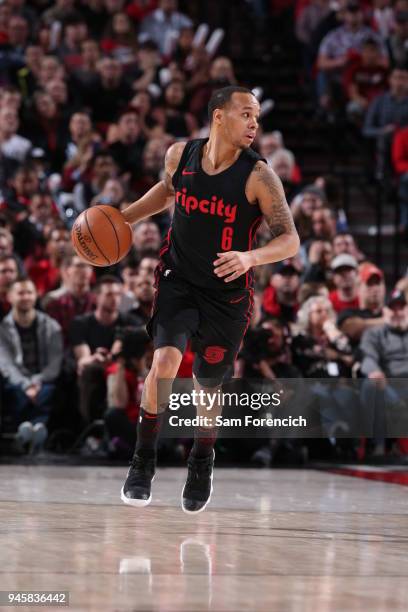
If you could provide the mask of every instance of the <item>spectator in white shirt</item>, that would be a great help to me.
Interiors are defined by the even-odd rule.
[[[11,108],[4,107],[0,109],[0,149],[2,154],[6,157],[20,163],[24,162],[28,154],[32,147],[32,143],[27,139],[17,134],[19,123],[18,117],[16,111]]]

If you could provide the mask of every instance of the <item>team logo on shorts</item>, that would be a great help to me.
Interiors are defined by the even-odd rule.
[[[206,347],[203,357],[206,362],[210,364],[215,364],[223,361],[225,352],[228,350],[224,348],[216,345],[214,346],[210,346]]]

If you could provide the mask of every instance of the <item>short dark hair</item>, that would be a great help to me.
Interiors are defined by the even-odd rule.
[[[217,109],[224,108],[231,100],[233,93],[242,93],[249,94],[253,95],[252,91],[244,87],[236,86],[228,86],[214,91],[212,95],[208,104],[208,115],[210,123],[212,122],[213,113]]]
[[[38,291],[36,286],[33,280],[27,275],[22,274],[24,275],[19,275],[11,284],[9,288],[9,290],[17,284],[28,282],[32,283],[34,287],[36,292]]]
[[[11,254],[4,254],[0,255],[0,264],[2,264],[6,262],[7,261],[13,260],[15,263],[18,271],[19,269],[19,262],[17,256],[13,253],[9,253]]]
[[[96,293],[99,293],[102,286],[102,285],[111,284],[109,285],[116,284],[123,285],[123,281],[118,277],[112,274],[106,274],[99,277],[96,284],[94,289]]]

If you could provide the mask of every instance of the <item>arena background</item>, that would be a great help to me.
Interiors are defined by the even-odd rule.
[[[406,251],[408,233],[408,1],[404,0],[205,0],[57,0],[5,0],[0,3],[0,439],[2,519],[22,531],[17,539],[5,534],[2,558],[8,557],[9,569],[0,575],[0,589],[69,589],[74,609],[225,610],[252,609],[306,610],[305,597],[320,610],[406,609],[406,562],[400,561],[400,580],[388,581],[398,557],[406,505],[401,486],[407,483],[408,428],[405,424],[408,341],[408,289]],[[70,231],[78,214],[99,203],[124,209],[162,178],[165,150],[175,141],[208,136],[207,105],[213,90],[235,84],[250,88],[261,103],[260,127],[254,146],[281,178],[301,240],[300,254],[288,261],[256,269],[255,308],[248,333],[237,359],[234,376],[245,381],[303,380],[314,395],[315,435],[277,436],[264,432],[220,438],[215,449],[224,490],[189,539],[173,506],[173,483],[179,483],[191,443],[186,435],[164,435],[159,450],[160,479],[170,479],[160,492],[150,528],[146,514],[136,520],[138,558],[129,549],[108,551],[112,537],[123,543],[120,525],[134,529],[129,509],[118,509],[120,482],[133,451],[142,386],[153,352],[144,330],[154,299],[154,271],[171,219],[171,209],[136,225],[130,254],[116,266],[95,269],[81,261],[72,249]],[[67,545],[71,576],[61,581],[44,556],[40,530],[48,537],[59,521],[68,521],[66,537],[76,540],[74,522],[84,526],[91,506],[90,531],[98,539],[98,525],[104,524],[106,561],[99,567],[92,547],[84,548],[91,579],[81,578],[80,546],[54,535],[48,540],[53,559]],[[265,573],[254,551],[255,540],[245,540],[244,526],[252,521],[259,536],[276,521],[282,531],[278,546],[284,558],[292,536],[307,560],[294,569],[280,558],[280,572],[273,573],[274,553],[265,553]],[[361,537],[363,552],[335,543],[332,574],[322,560],[330,551],[300,542],[302,523],[330,538],[337,512],[346,522],[347,537]],[[174,566],[160,568],[160,539],[174,519],[183,536],[168,543]],[[231,512],[239,518],[231,543],[220,536]],[[178,377],[190,378],[194,353],[187,349]],[[73,513],[55,507],[60,485]],[[394,428],[386,427],[387,414],[397,406],[400,420]],[[387,517],[390,532],[381,531],[392,494],[396,511]],[[349,513],[351,509],[367,518],[364,533]],[[310,583],[307,559],[312,549],[317,569]],[[286,524],[287,512],[304,512],[306,502],[311,511]],[[351,569],[344,585],[340,559],[343,554]],[[246,592],[239,576],[258,575]],[[42,572],[51,572],[49,583],[35,571],[36,555]],[[268,241],[268,229],[260,226],[258,244]],[[179,591],[173,593],[168,582],[174,570]],[[29,538],[34,538],[33,552],[23,559]],[[367,543],[378,536],[379,549],[373,552]],[[246,555],[234,557],[234,547],[242,545]],[[230,489],[233,474],[240,498]],[[299,575],[299,592],[290,586]],[[103,571],[113,574],[103,586]],[[371,379],[379,380],[374,398]]]

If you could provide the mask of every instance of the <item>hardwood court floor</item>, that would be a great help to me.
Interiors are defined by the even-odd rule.
[[[337,475],[319,471],[217,469],[215,475],[213,500],[205,512],[192,517],[181,512],[179,500],[185,474],[184,469],[161,469],[155,479],[153,504],[142,510],[121,505],[119,494],[126,468],[23,466],[0,465],[0,590],[70,590],[70,610],[192,612],[206,610],[223,611],[314,612],[391,611],[408,610],[408,500],[406,487]]]

